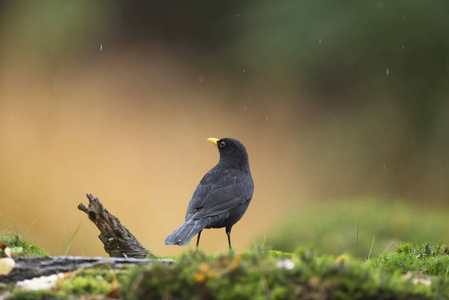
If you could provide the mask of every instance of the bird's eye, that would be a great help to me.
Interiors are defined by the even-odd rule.
[[[222,148],[225,147],[225,143],[223,140],[220,144],[221,149]]]

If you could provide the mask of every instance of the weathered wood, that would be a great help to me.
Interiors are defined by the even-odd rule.
[[[151,257],[156,258],[156,256],[138,242],[134,236],[126,227],[122,225],[118,218],[111,214],[103,206],[97,197],[93,197],[90,193],[86,195],[89,200],[89,204],[87,207],[82,203],[78,204],[78,209],[86,213],[91,221],[95,224],[100,231],[99,239],[103,242],[105,251],[109,254],[110,257],[116,257],[139,258]]]
[[[155,259],[129,258],[111,258],[95,257],[63,256],[58,256],[54,257],[20,257],[14,258],[16,265],[9,275],[0,275],[0,283],[10,283],[42,276],[50,275],[62,272],[74,271],[80,268],[88,269],[103,265],[107,266],[110,269],[121,269],[127,266],[136,265],[143,265],[151,263]],[[168,263],[172,263],[174,259],[160,259],[160,260]]]

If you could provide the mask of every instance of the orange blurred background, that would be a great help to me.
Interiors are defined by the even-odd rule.
[[[55,255],[63,254],[63,239],[68,240],[81,221],[81,227],[68,253],[75,255],[105,256],[96,228],[76,206],[81,202],[88,204],[85,193],[91,193],[135,235],[140,242],[157,255],[172,255],[184,251],[182,247],[164,245],[164,238],[182,223],[188,202],[201,177],[218,162],[218,151],[205,139],[231,137],[239,139],[248,149],[255,187],[253,200],[245,216],[233,229],[232,240],[237,251],[244,251],[259,237],[269,236],[291,208],[311,205],[317,201],[369,195],[418,199],[431,190],[434,199],[447,199],[448,194],[439,176],[433,173],[435,155],[441,153],[441,131],[435,131],[426,148],[426,160],[420,160],[418,169],[413,149],[419,140],[409,126],[413,122],[393,93],[384,90],[377,93],[333,94],[331,86],[325,103],[300,76],[295,83],[279,75],[286,66],[255,71],[244,64],[230,66],[220,53],[225,48],[205,46],[185,36],[170,35],[185,28],[174,13],[169,21],[177,29],[167,33],[161,25],[159,35],[139,34],[142,24],[128,24],[134,12],[121,6],[93,4],[88,1],[52,3],[37,1],[27,5],[14,2],[2,3],[0,38],[0,228],[16,231]],[[224,251],[227,246],[225,230],[204,231],[201,241],[202,248],[209,253]],[[225,27],[245,18],[245,11],[232,6],[218,23]],[[438,129],[447,125],[447,104],[441,112]]]

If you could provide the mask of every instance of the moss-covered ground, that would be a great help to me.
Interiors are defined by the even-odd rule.
[[[16,256],[30,257],[35,256],[40,256],[47,257],[51,255],[48,252],[33,243],[23,239],[21,237],[18,233],[11,236],[7,235],[0,235],[0,243],[3,243],[11,249],[12,255],[13,257]],[[2,253],[0,251],[0,257],[2,257]]]
[[[449,245],[439,241],[449,235],[444,209],[416,207],[409,203],[394,202],[394,204],[369,199],[365,201],[341,201],[337,203],[325,203],[314,208],[292,210],[292,217],[286,217],[284,222],[270,234],[263,246],[256,246],[244,253],[226,252],[219,255],[210,255],[200,251],[187,250],[172,263],[155,260],[150,265],[134,267],[124,270],[111,270],[106,267],[88,270],[78,270],[64,275],[51,290],[27,291],[11,285],[0,285],[0,299],[151,299],[449,299]],[[0,242],[11,248],[13,256],[50,256],[46,251],[17,235],[3,236],[0,230]],[[312,243],[315,247],[304,247]]]
[[[12,286],[0,285],[0,298],[11,299],[106,299],[110,298],[129,299],[445,299],[449,298],[449,248],[447,244],[423,244],[401,243],[394,252],[382,254],[366,260],[353,259],[346,255],[317,255],[313,249],[301,248],[292,253],[269,250],[256,246],[248,252],[241,253],[227,252],[220,255],[208,255],[201,251],[186,252],[174,260],[173,264],[155,260],[152,264],[118,271],[105,268],[75,271],[68,274],[57,282],[52,290],[26,291]],[[23,248],[18,255],[41,255],[46,252],[34,245],[36,252],[27,252],[24,245],[33,245],[22,240],[18,235],[8,239],[2,236],[1,240]]]

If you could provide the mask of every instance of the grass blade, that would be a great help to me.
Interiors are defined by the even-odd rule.
[[[368,259],[369,260],[370,259],[370,255],[371,255],[375,239],[375,235],[373,235],[373,238],[369,252],[367,260]]]
[[[63,242],[64,256],[66,256],[67,255],[71,245],[75,237],[78,233],[80,229],[82,221],[81,223],[81,220],[78,226],[72,235],[69,241],[66,246],[65,239],[65,234],[64,237]]]
[[[356,259],[360,258],[359,257],[359,232],[360,223],[358,223],[357,230],[356,245]]]

